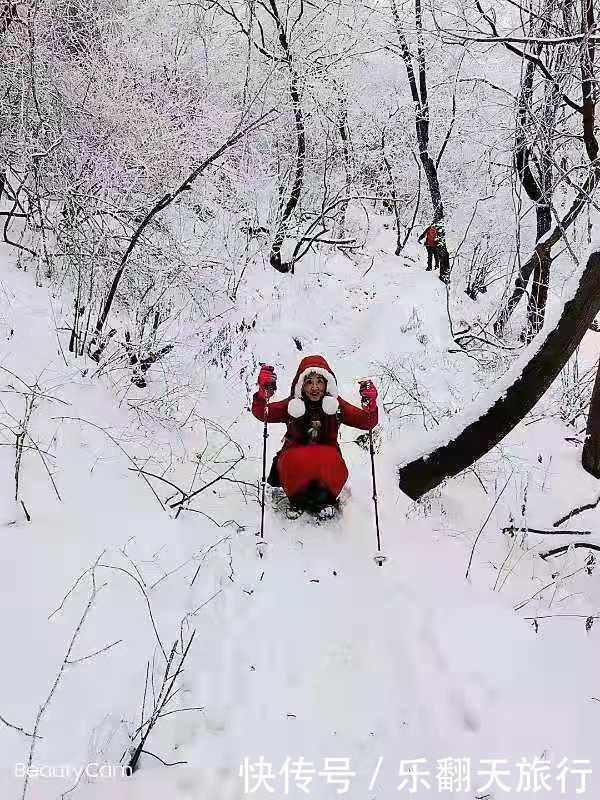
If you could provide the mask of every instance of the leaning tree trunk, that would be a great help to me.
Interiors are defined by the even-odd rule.
[[[588,414],[586,434],[582,455],[582,465],[584,469],[596,478],[600,478],[600,363],[597,371]]]
[[[550,386],[581,340],[600,308],[600,250],[590,255],[574,297],[566,303],[557,326],[550,332],[542,346],[525,366],[520,374],[508,389],[499,388],[499,396],[483,415],[471,421],[466,421],[462,431],[448,442],[431,453],[420,457],[401,467],[399,471],[399,483],[401,490],[415,500],[438,485],[445,479],[456,475],[471,465],[500,442],[524,417],[534,406]]]

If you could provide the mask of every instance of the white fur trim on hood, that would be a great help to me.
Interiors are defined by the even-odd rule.
[[[287,409],[290,416],[295,418],[299,418],[303,416],[305,412],[305,404],[301,399],[293,398],[289,400]]]
[[[339,403],[337,397],[337,384],[334,376],[326,370],[317,366],[306,368],[298,377],[295,388],[295,396],[288,403],[288,412],[292,417],[297,418],[302,417],[305,412],[305,405],[302,399],[302,390],[304,381],[307,376],[311,374],[316,374],[322,376],[327,382],[326,393],[322,400],[322,404],[323,412],[328,415],[332,415],[336,414],[339,408]]]
[[[339,403],[337,398],[333,396],[328,394],[323,397],[322,402],[322,406],[324,413],[328,415],[332,415],[336,414],[339,408]]]
[[[313,367],[309,367],[299,374],[296,382],[295,391],[295,397],[301,399],[303,383],[307,376],[311,374],[316,374],[322,376],[327,382],[326,394],[337,398],[338,393],[336,380],[332,374],[326,370],[317,366]]]

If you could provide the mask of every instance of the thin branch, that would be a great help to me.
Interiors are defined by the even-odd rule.
[[[511,472],[502,489],[496,498],[489,512],[476,537],[472,547],[467,568],[465,575],[465,579],[469,579],[469,573],[477,544],[480,537],[495,508],[507,487],[510,480],[511,480],[513,473]]]
[[[165,766],[170,766],[183,765],[189,763],[188,761],[167,762],[155,754],[149,751],[143,749],[139,752],[151,756],[156,759]]]
[[[36,735],[32,733],[29,733],[22,728],[7,721],[5,718],[0,715],[0,721],[6,726],[18,732],[22,733],[26,736],[32,738]],[[44,737],[38,736],[36,737],[42,739]]]

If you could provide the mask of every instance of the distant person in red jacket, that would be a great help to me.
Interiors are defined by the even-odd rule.
[[[273,486],[281,486],[289,499],[291,515],[307,510],[324,517],[333,516],[339,495],[348,477],[348,471],[338,444],[338,432],[341,423],[363,430],[370,430],[378,423],[377,388],[369,381],[362,382],[359,388],[364,408],[358,408],[338,396],[336,378],[326,360],[320,354],[303,358],[292,382],[289,398],[267,404],[274,391],[275,375],[272,367],[262,366],[258,378],[258,389],[253,398],[252,413],[257,419],[271,423],[285,423],[287,428],[283,446],[275,458],[268,481]]]
[[[432,262],[434,262],[435,269],[439,268],[440,264],[438,246],[440,242],[439,232],[436,225],[432,224],[425,229],[422,234],[418,237],[418,241],[425,239],[425,246],[427,253],[427,271],[432,271]]]

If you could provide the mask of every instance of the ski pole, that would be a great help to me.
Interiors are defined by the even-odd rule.
[[[387,557],[382,553],[378,511],[378,502],[375,471],[374,449],[372,429],[371,427],[368,432],[369,434],[369,446],[371,462],[372,483],[373,491],[372,499],[374,504],[377,545],[377,551],[374,557],[374,561],[378,566],[382,566]],[[369,399],[363,399],[362,403],[363,407],[369,404]]]
[[[259,540],[257,544],[258,555],[262,558],[266,544],[264,537],[265,494],[266,490],[266,458],[268,431],[267,429],[268,421],[268,416],[269,398],[266,398],[264,416],[263,439],[262,471],[261,492],[261,520],[260,533],[258,534]]]
[[[266,541],[264,537],[265,494],[266,490],[266,458],[268,431],[267,428],[270,395],[265,397],[265,401],[263,437],[262,474],[261,499],[261,523],[260,532],[256,534],[258,538],[257,547],[257,551],[260,558],[263,557],[266,546]],[[276,380],[273,368],[265,365],[261,363],[261,367],[272,372],[272,381],[265,388],[269,389],[273,394],[276,390]]]

